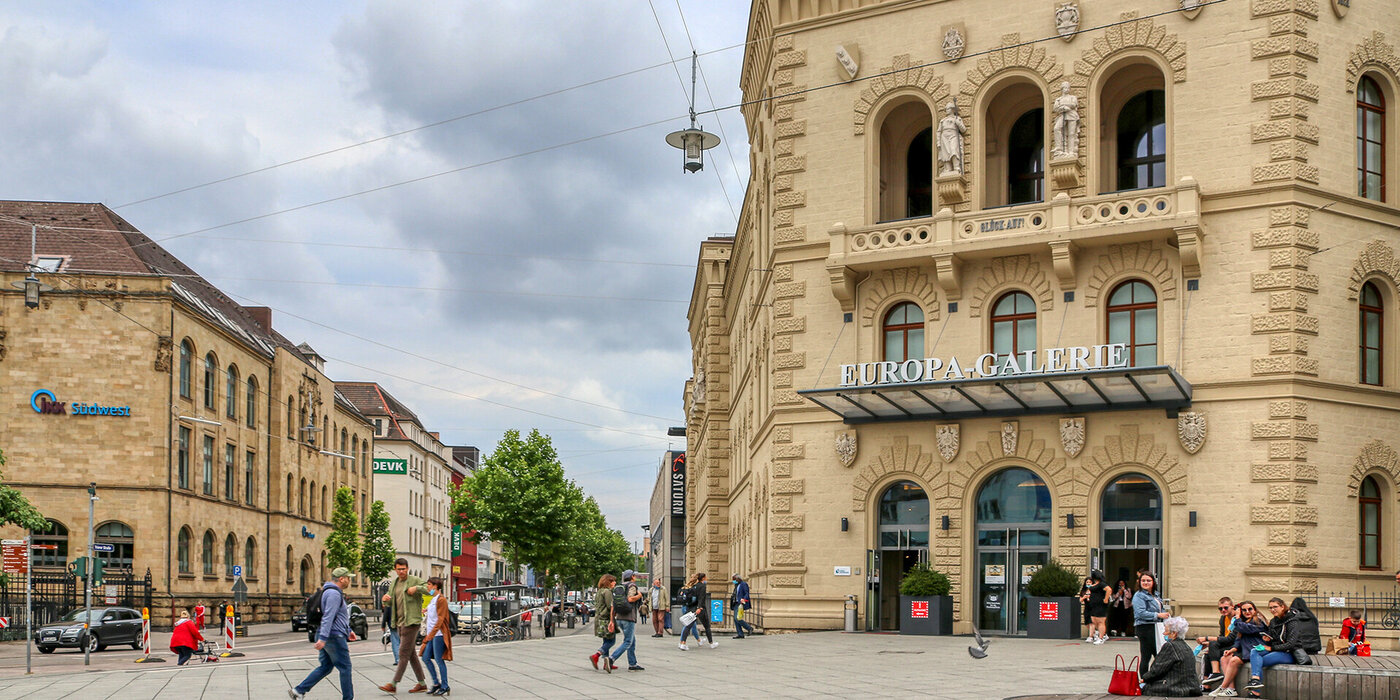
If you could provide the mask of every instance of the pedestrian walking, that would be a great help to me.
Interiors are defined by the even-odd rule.
[[[628,570],[623,573],[623,582],[613,588],[612,602],[610,613],[615,631],[623,634],[623,640],[620,646],[616,648],[606,662],[609,670],[616,667],[616,661],[626,652],[628,659],[628,671],[641,671],[645,669],[638,664],[636,654],[635,626],[637,619],[637,610],[643,596],[634,581],[635,572]],[[601,609],[598,616],[602,615]]]
[[[188,611],[181,610],[174,628],[170,644],[171,651],[177,654],[177,665],[184,665],[191,657],[198,647],[198,644],[204,641],[201,633],[192,620]]]
[[[693,583],[688,588],[688,607],[695,613],[696,619],[688,629],[699,639],[698,626],[704,626],[706,640],[711,648],[717,648],[718,644],[713,638],[709,615],[709,609],[710,599],[706,583],[707,575],[702,572],[695,574],[692,578]],[[683,651],[689,649],[685,643],[687,630],[683,630],[682,637],[679,647]]]
[[[667,602],[660,577],[653,579],[649,594],[652,622],[654,633],[653,638],[664,638],[664,630],[665,610]]]
[[[415,652],[415,644],[422,621],[423,597],[426,592],[426,586],[423,580],[408,573],[408,561],[403,558],[397,558],[394,567],[397,578],[391,583],[389,591],[381,601],[392,604],[394,617],[392,623],[397,628],[400,640],[396,671],[392,681],[378,687],[387,693],[396,693],[398,684],[411,664],[417,683],[409,692],[414,693],[426,691],[424,671],[418,656]]]
[[[430,599],[424,613],[423,629],[425,638],[419,652],[433,683],[427,694],[431,696],[445,696],[450,694],[446,662],[452,660],[450,614],[446,597],[441,594],[443,582],[440,577],[432,577],[425,583]]]
[[[350,584],[350,570],[344,567],[338,567],[331,572],[332,579],[323,585],[321,595],[322,618],[318,627],[315,647],[318,651],[319,665],[299,684],[287,692],[291,700],[301,700],[320,681],[334,670],[339,672],[340,689],[343,700],[352,700],[354,696],[352,684],[353,675],[349,653],[348,642],[358,639],[349,625],[349,606],[345,600],[344,589]]]
[[[733,591],[731,597],[730,605],[733,615],[737,634],[732,638],[737,639],[744,639],[746,634],[753,634],[753,626],[744,620],[745,611],[751,608],[749,588],[749,584],[737,574],[732,574]]]
[[[599,668],[600,658],[608,657],[615,640],[616,629],[610,618],[600,612],[594,618],[594,634],[603,640],[599,649],[589,657],[595,670]],[[598,581],[595,597],[595,609],[599,611],[611,610],[612,604],[613,587],[616,582],[616,577],[611,574],[604,574]],[[611,668],[605,661],[603,669],[611,673]]]

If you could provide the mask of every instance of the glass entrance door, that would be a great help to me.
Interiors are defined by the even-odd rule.
[[[1103,551],[1103,571],[1110,586],[1122,579],[1132,590],[1137,584],[1137,572],[1143,569],[1151,571],[1157,579],[1160,594],[1166,582],[1161,578],[1162,558],[1162,508],[1160,490],[1152,479],[1143,474],[1129,473],[1117,478],[1105,488],[1101,502],[1102,522],[1100,544]]]
[[[1026,587],[1031,575],[1049,560],[1049,531],[1030,524],[1024,529],[1014,527],[980,530],[978,534],[977,559],[978,627],[980,631],[990,633],[1018,634],[1025,630],[1028,611],[1028,597]]]
[[[899,588],[903,575],[916,565],[927,561],[929,540],[929,501],[922,487],[911,481],[899,481],[887,488],[881,497],[875,547],[868,559],[867,612],[867,629],[898,630],[900,621]]]

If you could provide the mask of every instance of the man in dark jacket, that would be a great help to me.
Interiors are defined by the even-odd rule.
[[[1206,659],[1205,676],[1202,681],[1203,685],[1209,685],[1224,679],[1221,670],[1221,657],[1225,649],[1233,645],[1233,641],[1229,637],[1231,630],[1231,624],[1237,615],[1238,610],[1229,597],[1222,597],[1218,602],[1218,610],[1220,614],[1218,625],[1218,636],[1198,636],[1196,642],[1206,648]]]
[[[352,685],[353,675],[347,642],[358,639],[349,626],[349,606],[345,599],[343,591],[349,585],[351,573],[347,568],[339,567],[332,571],[332,580],[324,583],[321,601],[323,618],[316,631],[315,647],[319,653],[319,664],[300,684],[289,690],[288,694],[291,700],[300,700],[321,680],[335,670],[339,670],[340,688],[343,700],[353,700],[354,694]]]
[[[752,607],[749,598],[749,584],[741,578],[737,573],[732,576],[733,591],[731,596],[730,605],[735,622],[736,632],[734,639],[743,639],[745,634],[753,634],[753,626],[743,619],[744,613]]]

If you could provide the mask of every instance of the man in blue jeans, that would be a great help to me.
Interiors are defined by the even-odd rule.
[[[332,571],[332,580],[324,583],[321,601],[322,617],[317,633],[315,647],[319,652],[319,665],[296,687],[288,690],[291,700],[302,700],[315,685],[334,670],[339,671],[342,700],[353,700],[354,694],[352,684],[353,675],[348,650],[348,641],[353,641],[358,637],[350,630],[348,605],[345,600],[343,590],[350,582],[350,570],[340,567]]]
[[[613,652],[608,661],[608,669],[615,668],[617,661],[625,651],[628,657],[628,671],[641,671],[645,669],[637,664],[636,651],[635,628],[637,613],[637,608],[643,596],[634,582],[635,572],[628,570],[623,573],[623,582],[615,590],[612,619],[616,629],[623,634],[623,641]],[[616,595],[617,591],[624,594],[621,599]]]

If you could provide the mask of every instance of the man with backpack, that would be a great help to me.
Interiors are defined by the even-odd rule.
[[[641,671],[645,669],[637,663],[636,652],[635,626],[637,619],[637,608],[643,596],[634,581],[635,572],[628,570],[623,573],[623,581],[613,588],[613,602],[610,614],[614,629],[622,632],[623,640],[608,659],[609,668],[615,668],[617,661],[625,651],[628,657],[628,671]]]
[[[319,664],[300,684],[289,690],[290,700],[300,700],[321,680],[335,670],[339,671],[342,700],[352,700],[354,696],[352,685],[353,676],[347,642],[358,639],[349,625],[349,608],[343,592],[350,582],[350,570],[341,566],[332,571],[332,580],[327,582],[307,600],[308,623],[315,631],[316,640],[315,647],[319,653]]]

